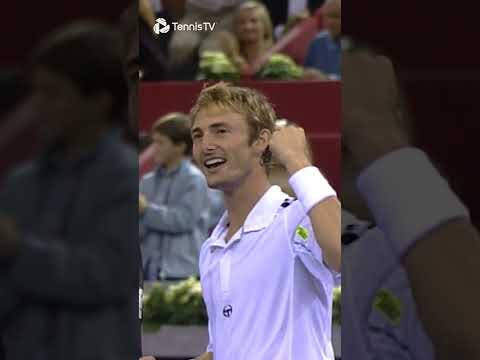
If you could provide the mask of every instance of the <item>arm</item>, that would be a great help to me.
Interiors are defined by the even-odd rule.
[[[308,190],[314,190],[313,198],[318,199],[311,207],[307,205],[308,215],[312,224],[316,240],[322,251],[325,263],[334,271],[340,272],[341,264],[341,213],[340,204],[333,190],[317,169],[313,168],[306,152],[307,146],[305,134],[303,129],[296,127],[290,126],[279,129],[275,132],[270,145],[273,154],[285,167],[292,176],[289,181],[295,193],[305,207],[302,201],[304,197],[312,197]],[[318,198],[316,194],[327,191],[325,197],[323,193]]]
[[[439,360],[452,358],[450,354],[456,354],[457,358],[480,358],[480,335],[478,331],[478,326],[480,319],[478,308],[480,301],[480,288],[472,284],[479,284],[480,278],[478,268],[480,252],[480,240],[478,233],[466,219],[457,219],[440,226],[429,234],[418,240],[405,257],[405,263],[420,317],[425,326],[427,332],[432,338],[437,350]],[[443,289],[440,300],[438,289]],[[450,264],[445,267],[439,264]]]
[[[151,202],[147,203],[144,210],[142,220],[144,226],[153,230],[171,233],[178,233],[187,232],[193,229],[202,213],[203,208],[207,202],[207,186],[205,180],[201,177],[192,177],[186,185],[184,190],[175,200],[175,205],[162,205]]]
[[[472,285],[480,283],[480,273],[477,268],[480,254],[479,236],[453,193],[439,174],[432,170],[424,171],[432,166],[424,159],[412,168],[414,157],[402,159],[399,155],[409,144],[405,133],[400,130],[395,113],[399,102],[393,67],[388,59],[366,52],[357,51],[344,54],[343,61],[344,74],[342,87],[344,139],[346,145],[364,169],[359,180],[359,187],[378,223],[400,258],[404,261],[420,317],[436,348],[438,359],[480,358],[480,334],[478,330],[480,315],[477,307],[480,302],[480,287]],[[390,181],[374,180],[374,176],[367,176],[383,162],[383,170],[376,172],[376,177],[381,177],[387,167],[396,173],[390,175]],[[399,183],[410,192],[410,196],[397,196]],[[432,192],[432,186],[439,191]]]

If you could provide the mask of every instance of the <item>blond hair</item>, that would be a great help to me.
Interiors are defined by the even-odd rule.
[[[259,12],[260,18],[265,32],[264,36],[264,40],[266,43],[267,47],[272,47],[274,42],[273,35],[273,27],[271,18],[268,10],[264,4],[256,1],[249,0],[245,2],[238,6],[235,12],[234,16],[235,24],[237,23],[239,13],[243,10],[249,9],[253,9]]]
[[[259,137],[261,130],[266,129],[273,133],[275,129],[276,114],[272,106],[264,95],[254,89],[243,87],[234,86],[223,82],[218,83],[204,88],[200,93],[195,104],[189,113],[193,124],[197,115],[200,111],[208,108],[214,106],[240,114],[245,116],[249,130],[249,146]],[[262,165],[268,170],[271,164],[272,155],[268,147],[262,155]]]

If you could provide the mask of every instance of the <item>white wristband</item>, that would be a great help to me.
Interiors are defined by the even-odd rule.
[[[469,218],[468,210],[453,192],[429,160],[425,153],[415,148],[404,148],[386,155],[377,160],[360,174],[357,184],[359,189],[369,206],[380,229],[384,231],[398,256],[402,257],[415,242],[439,225],[455,218]]]
[[[336,193],[321,173],[318,168],[312,166],[308,166],[294,173],[289,179],[289,183],[295,194],[303,206],[306,213],[310,211],[313,206],[329,197],[336,196]]]

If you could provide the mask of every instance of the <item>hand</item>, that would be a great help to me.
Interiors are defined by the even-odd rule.
[[[389,59],[366,50],[353,50],[344,52],[342,56],[342,140],[345,147],[350,150],[354,157],[363,167],[387,153],[408,145],[407,134],[401,128],[399,123],[400,99],[396,78],[393,66]]]
[[[139,194],[139,213],[142,214],[143,214],[148,205],[148,202],[146,198],[143,194]]]
[[[303,168],[311,165],[311,161],[309,160],[306,136],[303,128],[295,126],[286,126],[278,129],[274,132],[270,144],[270,148],[273,158],[286,168],[290,175]]]
[[[13,218],[5,215],[0,214],[0,258],[9,258],[14,256],[18,250],[19,244],[19,238],[17,226]]]

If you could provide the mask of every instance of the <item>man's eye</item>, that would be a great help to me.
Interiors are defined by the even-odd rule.
[[[218,133],[222,134],[227,132],[226,129],[218,129],[217,132]]]

